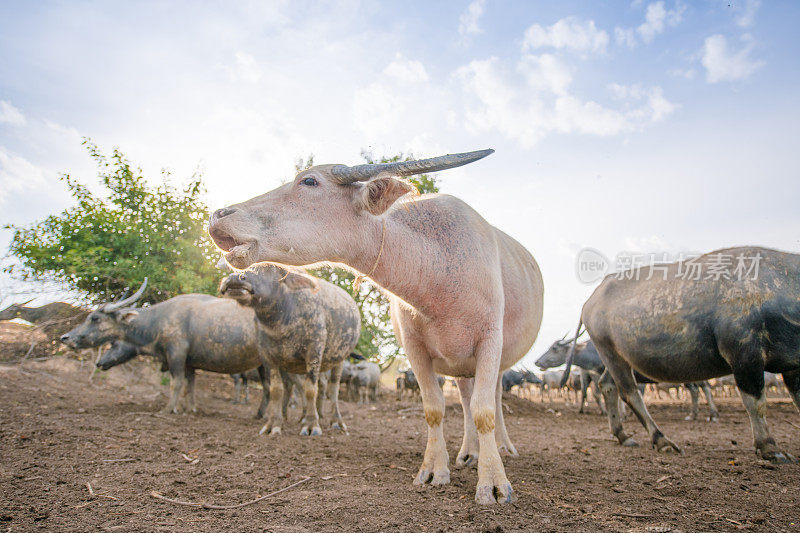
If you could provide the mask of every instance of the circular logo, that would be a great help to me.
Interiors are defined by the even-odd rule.
[[[584,248],[579,253],[576,259],[576,275],[581,282],[588,284],[593,283],[603,278],[609,270],[610,264],[609,260],[600,252],[592,248]]]

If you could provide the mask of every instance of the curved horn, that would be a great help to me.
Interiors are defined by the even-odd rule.
[[[130,297],[117,302],[107,304],[103,306],[103,310],[107,312],[112,311],[129,305],[136,302],[143,294],[148,282],[148,278],[146,276],[143,282],[139,289]]]
[[[450,154],[428,159],[390,163],[374,164],[366,164],[354,166],[338,165],[331,169],[332,176],[341,184],[347,184],[359,181],[365,181],[380,176],[409,176],[431,172],[435,172],[465,165],[483,158],[493,153],[494,149],[487,149],[473,152]]]

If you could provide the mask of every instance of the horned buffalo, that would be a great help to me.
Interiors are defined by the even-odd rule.
[[[393,327],[420,384],[428,433],[426,450],[414,483],[440,485],[450,482],[449,459],[443,433],[444,397],[434,373],[456,376],[464,414],[464,438],[455,463],[460,467],[479,463],[475,500],[483,504],[512,501],[512,491],[497,447],[517,455],[503,422],[501,374],[525,355],[535,341],[542,319],[543,282],[537,262],[521,244],[490,224],[464,202],[449,195],[435,194],[414,198],[415,187],[400,177],[444,170],[476,161],[492,153],[493,149],[423,160],[359,166],[331,165],[316,166],[299,173],[291,182],[246,202],[217,210],[211,217],[209,233],[234,267],[241,268],[264,260],[293,265],[306,265],[323,261],[341,262],[371,278],[389,294]]]
[[[171,396],[164,412],[178,413],[179,399],[186,388],[188,410],[195,412],[194,383],[196,369],[229,374],[243,372],[262,365],[254,312],[239,305],[233,300],[198,294],[181,295],[151,306],[138,309],[129,307],[141,297],[146,285],[146,281],[135,294],[127,299],[111,304],[105,304],[89,314],[83,323],[61,337],[62,342],[75,349],[95,347],[117,340],[122,340],[139,350],[153,355],[166,362],[171,376]],[[263,416],[268,400],[268,385],[265,378],[262,382],[264,392],[257,416]]]
[[[347,431],[338,407],[338,394],[343,363],[357,343],[360,333],[360,312],[355,302],[344,290],[328,282],[272,264],[257,265],[247,271],[231,274],[222,281],[220,293],[237,300],[243,308],[254,310],[257,318],[259,341],[270,348],[263,351],[264,361],[271,369],[271,402],[267,423],[262,430],[275,434],[281,432],[282,418],[280,411],[272,406],[284,395],[281,379],[275,379],[280,370],[305,375],[304,388],[307,411],[301,423],[301,435],[318,435],[322,432],[319,424],[318,383],[321,372],[331,370],[330,380],[333,426]]]
[[[510,392],[513,387],[517,386],[521,386],[526,383],[535,384],[542,384],[542,380],[537,377],[534,373],[528,370],[515,370],[511,369],[503,373],[502,378],[502,387],[504,392]]]
[[[763,458],[775,462],[793,462],[795,458],[779,449],[767,428],[764,371],[783,373],[784,381],[795,403],[800,407],[800,256],[759,247],[744,247],[719,250],[687,261],[637,268],[606,277],[583,306],[581,319],[597,348],[609,376],[602,383],[612,432],[623,445],[631,440],[624,432],[617,410],[618,393],[628,403],[647,430],[653,447],[659,450],[681,449],[665,436],[650,415],[636,387],[633,369],[656,381],[681,383],[708,379],[733,373],[751,423],[756,451]]]
[[[579,367],[581,371],[582,394],[579,412],[583,412],[587,389],[590,385],[595,399],[603,415],[607,413],[600,399],[598,390],[605,367],[593,342],[589,340],[588,342],[577,344],[574,349],[572,364]],[[703,391],[709,407],[709,415],[708,420],[715,421],[719,419],[719,414],[712,396],[709,384],[705,381],[682,384],[691,394],[691,410],[685,420],[696,420],[699,410],[699,390]],[[536,361],[536,365],[544,369],[560,366],[566,362],[574,339],[568,340],[562,339],[553,343],[549,349]],[[639,385],[639,389],[642,393],[644,385],[654,381],[639,373],[634,371],[635,379]],[[672,388],[682,386],[679,384],[667,384]]]

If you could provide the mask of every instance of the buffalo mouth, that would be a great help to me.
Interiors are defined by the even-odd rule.
[[[228,232],[220,228],[211,226],[209,229],[209,234],[217,247],[226,252],[226,257],[237,257],[245,255],[253,245],[253,241],[244,241],[236,238]]]
[[[221,294],[226,297],[238,300],[243,300],[250,299],[253,294],[253,289],[251,284],[247,281],[234,278],[228,281]]]

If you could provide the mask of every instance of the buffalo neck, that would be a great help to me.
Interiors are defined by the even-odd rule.
[[[370,217],[361,234],[360,243],[351,250],[351,256],[345,259],[345,263],[371,278],[377,285],[403,301],[425,316],[431,317],[433,309],[439,308],[443,298],[451,298],[458,297],[447,291],[452,286],[448,282],[445,268],[430,267],[438,257],[440,261],[445,255],[438,244],[409,223],[409,216],[413,216],[406,207],[400,207],[391,210],[381,217]],[[385,230],[381,227],[385,223]]]
[[[155,341],[155,333],[159,328],[156,327],[159,320],[155,311],[154,307],[138,309],[138,314],[125,328],[124,340],[138,347],[147,345]]]

